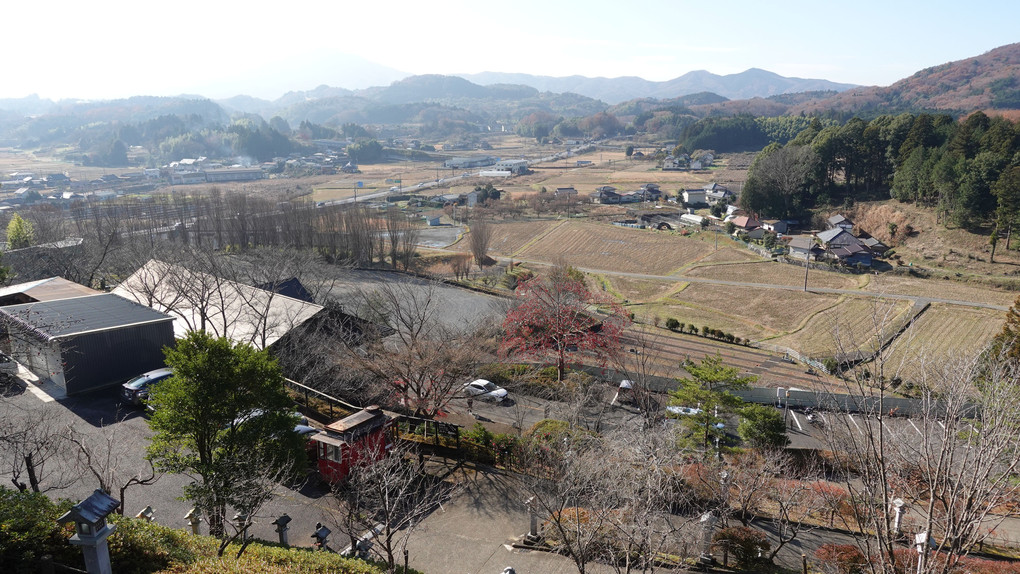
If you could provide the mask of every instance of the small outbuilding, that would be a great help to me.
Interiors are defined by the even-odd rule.
[[[373,405],[342,419],[325,426],[325,430],[310,437],[315,446],[319,471],[322,478],[331,483],[339,482],[345,479],[355,464],[376,461],[386,456],[392,446],[394,427],[397,415]]]
[[[9,332],[11,356],[41,379],[51,381],[60,392],[72,395],[119,383],[133,375],[157,368],[164,364],[163,347],[173,345],[173,317],[112,294],[94,295],[0,307],[0,318]]]

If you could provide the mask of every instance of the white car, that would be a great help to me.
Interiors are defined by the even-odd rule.
[[[508,394],[506,390],[485,379],[478,379],[464,385],[463,390],[466,396],[494,402],[501,402],[507,398]]]
[[[695,408],[670,405],[666,407],[667,412],[671,414],[677,415],[681,415],[690,416],[701,414],[703,412],[701,409]]]

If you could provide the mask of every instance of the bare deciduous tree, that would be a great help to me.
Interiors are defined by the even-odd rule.
[[[349,364],[372,375],[378,384],[391,390],[398,402],[417,416],[432,417],[442,410],[467,380],[479,358],[479,344],[484,338],[473,324],[457,325],[440,315],[441,305],[437,283],[416,281],[394,281],[362,296],[359,315],[391,328],[392,334],[380,334],[365,345],[348,345],[345,354]]]
[[[691,491],[684,486],[681,471],[683,453],[676,448],[677,442],[664,428],[654,430],[624,431],[601,438],[582,432],[557,437],[551,442],[531,442],[522,449],[519,462],[529,471],[519,476],[523,496],[531,498],[531,508],[545,520],[544,535],[546,542],[570,557],[579,573],[584,574],[593,562],[607,563],[619,572],[650,572],[657,568],[663,555],[672,555],[681,559],[699,550],[688,542],[694,538],[692,527],[697,518],[675,513],[689,505]]]
[[[120,493],[117,498],[120,502],[116,511],[120,514],[124,514],[127,490],[135,486],[144,486],[156,483],[163,474],[156,471],[153,462],[147,459],[142,461],[134,460],[128,461],[123,455],[118,434],[118,426],[109,425],[87,434],[68,427],[66,438],[73,446],[76,456],[75,461],[81,475],[92,475],[99,488],[109,493]]]
[[[919,350],[908,365],[894,365],[888,359],[888,349],[880,335],[888,330],[880,328],[872,345],[851,345],[851,349],[874,348],[872,363],[859,365],[844,371],[848,410],[859,414],[830,415],[826,419],[826,442],[837,455],[840,485],[847,495],[840,498],[841,511],[833,513],[839,525],[853,533],[861,553],[871,558],[866,568],[874,572],[893,573],[904,566],[896,543],[903,534],[929,533],[939,559],[929,559],[926,545],[917,572],[949,573],[1007,517],[1020,499],[1020,487],[1011,478],[1020,468],[1020,388],[1016,384],[1018,371],[1015,362],[994,357],[941,357]],[[890,401],[892,383],[902,372],[898,366],[908,366],[916,400],[908,420],[897,418]],[[905,501],[917,530],[908,533],[906,525],[897,531],[892,503],[897,498]]]
[[[340,505],[338,528],[349,537],[352,550],[359,551],[359,540],[365,532],[373,534],[370,551],[386,562],[389,573],[397,570],[397,556],[407,549],[408,541],[421,525],[422,520],[442,502],[454,494],[456,487],[422,471],[419,465],[409,459],[412,454],[407,445],[398,445],[384,459],[373,461],[367,456],[353,467],[345,483],[337,486],[333,495]]]
[[[470,225],[470,232],[468,236],[470,250],[476,264],[481,268],[486,262],[488,258],[487,254],[493,233],[493,225],[487,221],[480,219],[474,219]]]

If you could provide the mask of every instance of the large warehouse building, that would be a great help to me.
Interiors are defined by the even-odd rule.
[[[68,395],[84,392],[121,382],[132,376],[164,365],[163,347],[174,345],[173,317],[112,294],[94,295],[0,307],[0,318],[9,333],[11,356],[43,380],[48,380]]]

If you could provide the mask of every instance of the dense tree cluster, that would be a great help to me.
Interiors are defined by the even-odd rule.
[[[948,115],[917,114],[883,115],[869,121],[854,117],[842,125],[826,125],[815,119],[785,146],[772,145],[765,148],[752,166],[741,200],[742,206],[763,217],[784,217],[795,216],[816,205],[885,197],[888,192],[893,198],[933,208],[944,223],[967,227],[996,221],[1005,236],[1009,234],[1020,210],[1020,131],[1014,123],[978,112],[959,122]]]

